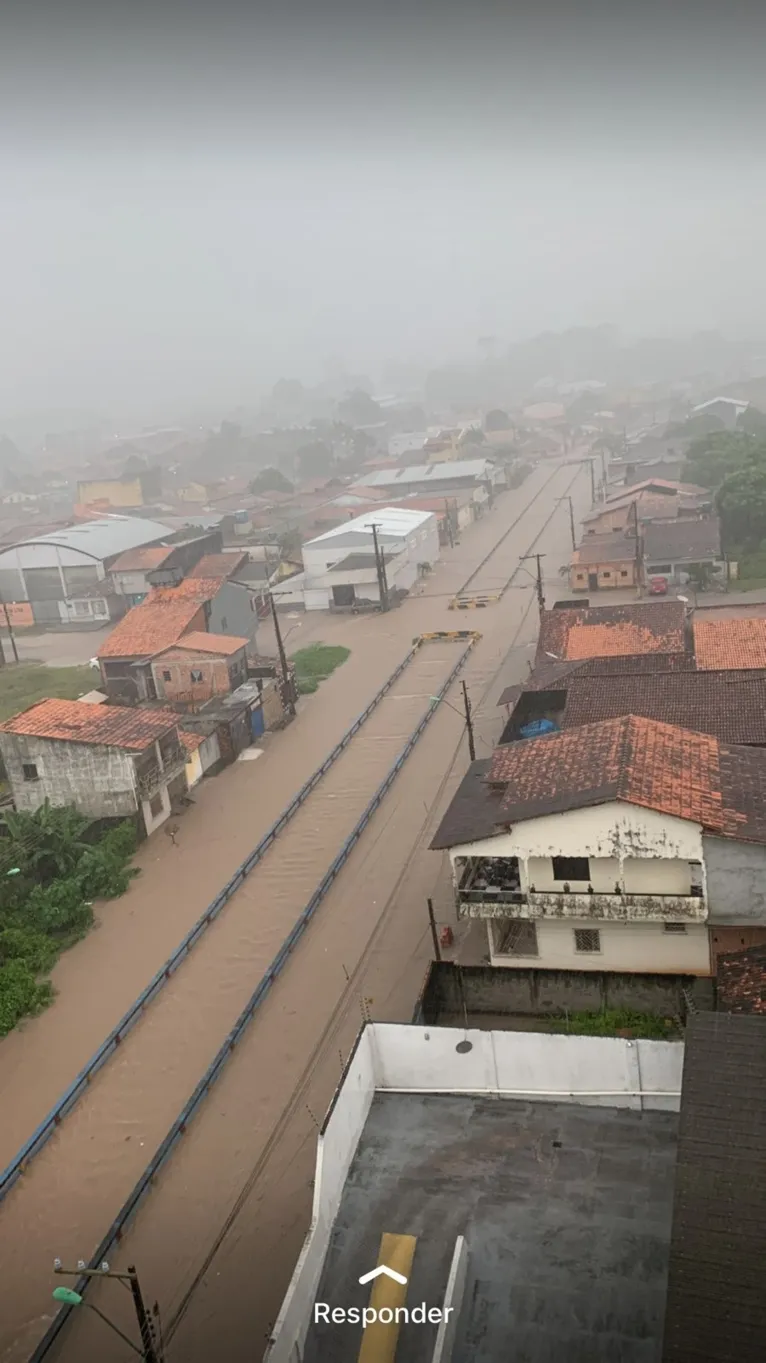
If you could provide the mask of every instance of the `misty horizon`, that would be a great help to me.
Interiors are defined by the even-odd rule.
[[[761,240],[766,230],[760,20],[751,8],[703,18],[646,7],[630,17],[592,8],[546,16],[469,9],[293,12],[287,16],[188,13],[173,26],[161,11],[137,16],[106,7],[2,20],[0,158],[4,190],[0,234],[4,324],[0,368],[0,419],[17,412],[66,407],[142,414],[249,404],[284,376],[315,385],[334,369],[380,376],[393,362],[425,369],[477,356],[477,337],[496,336],[500,347],[544,332],[611,324],[628,337],[687,335],[706,330],[760,345]]]

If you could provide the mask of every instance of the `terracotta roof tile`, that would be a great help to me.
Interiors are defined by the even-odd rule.
[[[720,836],[766,844],[766,750],[722,744],[711,736],[630,715],[500,747],[494,753],[486,781],[503,792],[499,806],[484,799],[474,818],[465,820],[465,836],[449,810],[431,846],[440,847],[495,834],[502,827],[524,820],[614,801],[623,801],[696,823]],[[452,843],[443,841],[447,825]]]
[[[175,586],[169,587],[155,587],[142,605],[161,603],[170,603],[182,601],[195,600],[201,603],[213,599],[217,594],[226,579],[222,574],[208,578],[187,577]]]
[[[562,728],[568,729],[632,714],[712,735],[725,743],[766,745],[766,670],[723,670],[719,671],[666,671],[650,673],[583,675],[578,671],[557,683],[566,693],[565,707],[560,722]]]
[[[117,747],[140,752],[178,724],[178,717],[171,712],[105,705],[95,706],[84,702],[55,699],[45,699],[0,724],[0,730],[9,733],[73,742]]]
[[[233,551],[205,555],[187,575],[187,580],[206,579],[218,578],[225,581],[249,558],[247,553]]]
[[[694,643],[697,667],[704,670],[717,669],[746,669],[766,667],[766,617],[751,617],[723,620],[704,620],[694,617],[693,622]]]
[[[685,630],[685,608],[682,602],[660,602],[620,606],[547,610],[542,613],[537,653],[537,659],[543,664],[552,660],[546,655],[553,655],[556,660],[579,660],[654,653],[682,654],[686,651]]]
[[[249,641],[246,637],[232,636],[200,631],[191,631],[182,635],[170,650],[162,651],[190,651],[229,656],[246,647]]]
[[[98,650],[98,658],[143,658],[150,657],[175,644],[193,622],[204,600],[192,596],[158,601],[153,591],[145,601],[131,609],[116,626]]]
[[[126,551],[111,565],[110,572],[150,571],[157,568],[173,553],[176,545],[139,548]]]

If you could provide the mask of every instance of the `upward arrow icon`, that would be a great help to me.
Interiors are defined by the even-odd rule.
[[[383,1274],[401,1285],[405,1285],[408,1281],[405,1276],[390,1268],[384,1265],[379,1265],[378,1267],[362,1276],[358,1280],[360,1285],[364,1285],[377,1278]]]

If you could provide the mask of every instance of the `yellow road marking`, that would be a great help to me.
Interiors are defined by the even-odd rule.
[[[391,1323],[375,1321],[365,1328],[358,1356],[358,1363],[394,1363],[400,1326],[396,1319],[396,1308],[405,1305],[408,1285],[399,1283],[383,1275],[374,1281],[370,1295],[369,1306],[379,1312],[383,1308],[391,1308],[393,1315]],[[381,1240],[377,1266],[385,1265],[409,1279],[417,1241],[413,1236],[384,1233]]]

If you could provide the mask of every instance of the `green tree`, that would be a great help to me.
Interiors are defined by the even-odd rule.
[[[766,539],[766,459],[758,462],[752,460],[732,473],[723,481],[716,495],[716,504],[720,518],[724,546],[730,551],[735,546],[741,546],[746,552],[756,550]]]
[[[683,479],[713,489],[719,487],[727,477],[751,462],[766,462],[766,440],[757,438],[743,431],[712,433],[693,442],[688,449],[683,469]]]
[[[483,446],[486,442],[485,436],[482,430],[471,427],[465,430],[462,434],[459,441],[460,446]]]
[[[742,430],[752,435],[762,437],[766,436],[766,415],[750,404],[739,416],[737,420],[737,427]]]
[[[380,405],[364,390],[357,388],[348,393],[344,399],[338,404],[338,416],[340,420],[349,425],[355,427],[373,425],[381,421],[383,414]]]
[[[249,483],[249,492],[256,494],[264,493],[270,491],[293,492],[293,484],[280,470],[273,467],[267,467],[259,472]]]
[[[333,457],[331,451],[323,441],[314,441],[301,447],[295,455],[301,478],[321,477],[331,472],[333,465]]]
[[[501,409],[493,409],[486,414],[484,426],[486,431],[491,432],[508,430],[512,429],[512,423],[507,412]]]

